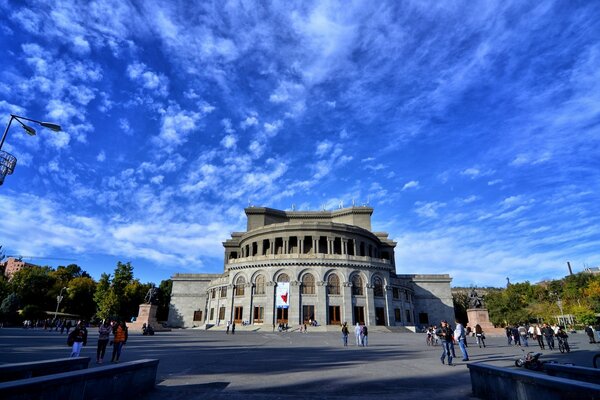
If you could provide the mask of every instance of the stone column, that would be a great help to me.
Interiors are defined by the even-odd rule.
[[[350,325],[352,325],[353,319],[353,307],[354,305],[352,299],[352,282],[344,282],[342,286],[343,303],[342,310],[342,323],[346,322]]]
[[[333,238],[327,237],[327,254],[333,254]]]
[[[242,303],[243,308],[244,306],[243,312],[243,316],[242,320],[245,321],[252,322],[252,307],[253,303],[252,292],[253,284],[249,282],[244,284],[244,297]]]
[[[229,284],[228,286],[227,284],[227,300],[226,304],[225,317],[226,321],[232,321],[232,324],[234,318],[233,311],[235,299],[235,287],[233,284]]]
[[[287,237],[283,239],[283,254],[288,254],[289,252],[289,237]]]
[[[276,282],[272,281],[268,281],[265,286],[265,290],[266,300],[264,314],[264,323],[267,327],[272,326],[275,322],[276,315],[275,306],[275,294]]]
[[[394,319],[393,300],[393,290],[392,286],[386,285],[384,288],[385,304],[386,326],[390,326],[395,325]]]
[[[257,256],[261,256],[263,253],[263,241],[262,239],[257,241]]]
[[[290,303],[288,311],[288,324],[290,328],[294,327],[300,323],[300,316],[301,312],[300,307],[300,281],[291,281],[289,286],[290,290],[289,297],[290,295]]]
[[[365,295],[366,303],[366,315],[365,317],[367,325],[371,325],[372,326],[376,325],[375,307],[374,300],[374,290],[373,285],[369,283],[370,284],[366,284],[366,291]]]
[[[348,253],[347,249],[348,247],[348,240],[343,238],[341,240],[342,246],[341,251],[342,255],[347,255]]]
[[[298,254],[303,254],[304,252],[304,236],[298,236]]]
[[[269,239],[269,255],[274,255],[275,253],[275,239]]]
[[[319,324],[325,325],[329,322],[326,320],[327,314],[327,309],[328,305],[326,289],[326,281],[316,281],[316,289],[317,301],[315,305],[315,318]]]
[[[319,249],[318,248],[319,239],[317,238],[315,239],[313,235],[313,254],[317,254]]]

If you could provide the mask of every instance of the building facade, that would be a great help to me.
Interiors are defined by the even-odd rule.
[[[0,263],[0,267],[4,267],[4,274],[10,281],[16,273],[22,269],[28,267],[32,267],[36,265],[25,262],[18,258],[12,257],[8,257],[4,263]]]
[[[321,325],[338,325],[344,322],[388,326],[420,326],[439,323],[441,319],[454,319],[454,313],[450,288],[451,278],[447,275],[425,275],[397,274],[394,253],[396,243],[388,238],[388,233],[371,231],[372,208],[363,206],[330,211],[284,211],[259,207],[250,207],[245,210],[247,217],[247,231],[232,233],[231,238],[224,242],[224,272],[220,274],[176,274],[172,277],[173,285],[168,324],[175,327],[213,326],[230,322],[271,327],[275,324],[287,324],[291,326],[313,321]]]

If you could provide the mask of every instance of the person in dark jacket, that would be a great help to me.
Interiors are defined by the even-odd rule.
[[[72,346],[72,351],[70,357],[79,357],[82,347],[87,344],[87,330],[83,321],[78,321],[78,322],[73,331],[69,335],[67,341],[68,345]]]
[[[99,327],[99,334],[97,348],[97,363],[99,364],[103,363],[103,359],[105,354],[105,351],[109,341],[109,337],[111,333],[112,329],[108,320],[105,319]]]
[[[596,343],[596,341],[594,335],[594,330],[592,326],[590,325],[585,328],[585,332],[588,336],[589,340],[589,343]]]
[[[554,336],[554,332],[553,330],[548,324],[544,323],[542,330],[542,334],[546,340],[547,345],[550,350],[554,350],[555,345]]]
[[[441,327],[437,330],[436,335],[440,338],[443,350],[443,352],[440,359],[443,365],[447,355],[448,361],[448,365],[452,365],[452,350],[451,346],[453,342],[453,332],[449,325],[444,319],[441,323]]]

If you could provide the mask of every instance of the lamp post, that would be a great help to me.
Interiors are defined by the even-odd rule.
[[[12,174],[16,166],[17,159],[9,153],[1,150],[13,120],[17,121],[27,133],[32,136],[36,135],[36,130],[23,122],[23,120],[33,122],[41,126],[52,130],[58,132],[62,130],[60,125],[53,123],[40,121],[12,114],[10,114],[10,118],[0,141],[0,185],[2,185],[6,176]]]
[[[54,320],[56,321],[58,311],[60,304],[61,303],[63,299],[63,295],[62,295],[64,290],[68,290],[68,288],[67,287],[63,287],[60,291],[59,295],[57,297],[57,304],[54,316]]]

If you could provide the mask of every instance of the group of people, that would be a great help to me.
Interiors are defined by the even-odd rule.
[[[126,343],[128,338],[128,328],[123,320],[116,321],[116,320],[111,321],[104,319],[98,327],[98,339],[96,357],[97,355],[96,363],[102,364],[109,341],[113,348],[111,362],[119,362],[123,347]],[[87,345],[88,332],[85,321],[79,320],[72,332],[68,336],[67,343],[72,349],[70,357],[79,357],[83,346]]]
[[[433,327],[434,329],[428,330],[428,335],[435,336],[441,343],[443,350],[440,358],[443,365],[447,361],[448,365],[453,365],[452,361],[456,357],[454,344],[457,343],[462,354],[462,361],[469,361],[467,338],[470,333],[472,332],[470,328],[465,328],[457,319],[455,328],[453,329],[451,325],[446,320],[442,320],[439,328]],[[477,324],[473,333],[476,337],[476,341],[480,348],[485,346],[485,336],[481,326]]]
[[[569,351],[568,339],[568,335],[565,330],[564,326],[560,326],[556,325],[552,326],[546,323],[543,324],[529,325],[521,323],[505,327],[508,345],[529,347],[528,340],[531,339],[537,341],[539,348],[544,350],[547,346],[549,350],[555,350],[555,338]]]
[[[362,325],[357,322],[354,330],[356,341],[356,346],[360,346],[364,347],[368,346],[368,329],[366,325]],[[348,345],[348,339],[350,331],[348,327],[347,322],[343,322],[341,329],[342,337],[342,342],[345,347],[349,346]]]
[[[66,329],[67,336],[69,334],[70,330],[74,325],[71,320],[65,319],[56,319],[32,320],[27,319],[23,321],[23,329],[29,329],[42,328],[47,331],[58,331],[60,328],[60,332],[62,335]]]

